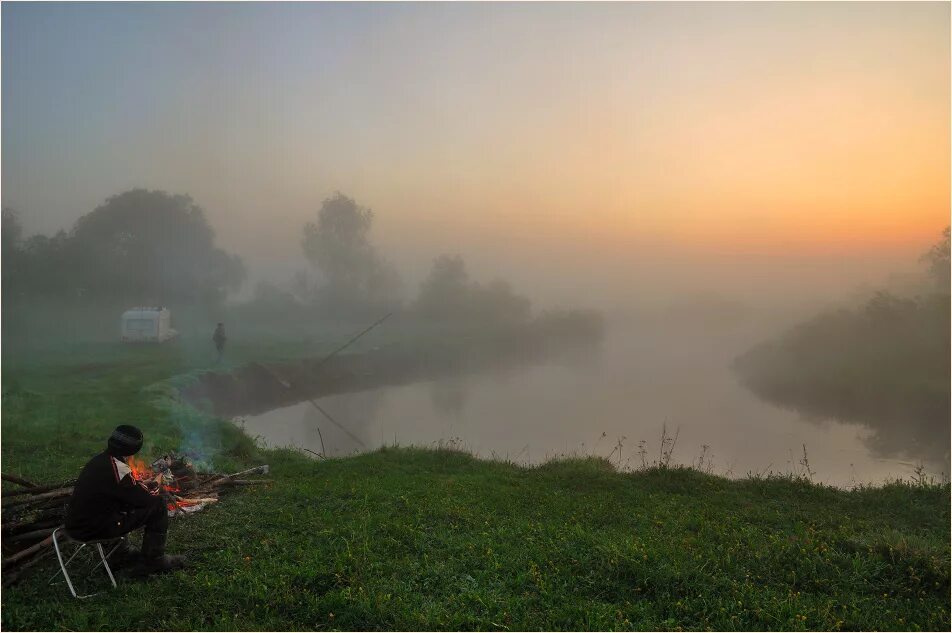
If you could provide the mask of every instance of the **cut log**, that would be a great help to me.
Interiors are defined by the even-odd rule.
[[[16,498],[3,504],[4,510],[14,507],[29,505],[35,503],[44,502],[47,500],[71,495],[73,491],[72,487],[67,488],[62,488],[48,492],[28,496],[24,498]]]
[[[48,508],[36,507],[21,509],[18,511],[35,512],[34,520],[39,521],[59,517],[65,514],[67,507],[68,498],[62,497],[50,500],[54,505]]]
[[[19,523],[13,522],[3,525],[3,531],[8,532],[12,535],[17,535],[25,532],[47,528],[51,527],[55,527],[62,524],[62,517],[52,519],[27,521]]]
[[[3,473],[0,473],[0,477],[2,477],[2,480],[17,484],[21,486],[29,488],[33,488],[37,487],[37,485],[27,480],[17,476]]]
[[[25,571],[44,560],[54,553],[54,549],[48,549],[21,564],[13,571],[3,577],[2,587],[6,588],[17,582]]]
[[[33,540],[37,538],[42,538],[52,534],[58,526],[46,528],[21,533],[7,537],[4,541],[15,542],[29,540]]]
[[[33,509],[44,512],[61,511],[65,512],[70,496],[63,496],[56,498],[48,499],[33,507]]]
[[[3,560],[3,565],[4,569],[11,565],[30,557],[52,543],[52,534],[42,541],[11,556]]]
[[[40,521],[57,518],[62,518],[65,514],[67,509],[66,504],[68,497],[61,497],[52,499],[41,500],[33,504],[21,504],[15,507],[10,508],[3,506],[4,517],[10,519],[2,525],[4,530],[25,522]]]
[[[72,486],[75,482],[75,480],[70,480],[58,484],[39,486],[37,487],[5,492],[0,495],[4,498],[27,495],[33,495],[58,489]]]

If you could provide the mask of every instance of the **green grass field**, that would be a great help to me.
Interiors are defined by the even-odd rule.
[[[787,478],[733,481],[682,468],[618,473],[602,458],[578,458],[531,468],[479,460],[457,451],[389,448],[353,458],[314,461],[291,451],[262,451],[228,422],[192,417],[190,423],[201,424],[218,468],[270,463],[274,486],[228,494],[216,507],[173,522],[169,549],[191,558],[191,569],[143,582],[122,581],[118,589],[84,601],[72,600],[64,586],[47,587],[50,563],[2,594],[2,625],[8,630],[373,629],[732,629],[841,630],[874,629],[948,630],[950,622],[949,486],[898,484],[846,492]],[[182,346],[151,348],[101,344],[4,361],[2,439],[3,470],[47,483],[73,476],[118,422],[134,422],[147,431],[144,455],[180,445],[180,421],[150,385],[197,368],[208,360]],[[312,352],[316,349],[273,345],[235,349],[231,361]]]

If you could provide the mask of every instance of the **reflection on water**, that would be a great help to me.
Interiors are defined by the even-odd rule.
[[[716,473],[739,477],[749,473],[801,471],[804,444],[815,480],[843,486],[911,475],[913,462],[875,458],[863,443],[870,433],[859,425],[809,422],[794,412],[776,408],[757,399],[738,384],[727,366],[750,337],[737,332],[668,335],[646,328],[627,336],[613,335],[599,357],[584,362],[518,367],[495,373],[451,377],[408,385],[322,398],[319,404],[370,447],[393,444],[427,446],[451,443],[486,457],[506,458],[525,463],[535,463],[564,454],[596,454],[611,457],[620,467],[635,467],[641,463],[637,444],[645,440],[648,460],[657,459],[663,424],[671,432],[680,429],[672,461],[687,464],[695,462],[706,444]],[[346,455],[361,447],[306,402],[243,419],[246,430],[269,446],[297,446],[320,452],[322,441],[328,455]],[[932,465],[933,473],[946,472],[941,466]]]

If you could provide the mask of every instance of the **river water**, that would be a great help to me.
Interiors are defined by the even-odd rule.
[[[741,386],[728,365],[755,340],[752,329],[732,327],[702,330],[657,324],[610,331],[600,350],[584,360],[554,361],[480,374],[447,377],[413,384],[321,398],[318,404],[350,433],[340,430],[308,401],[236,420],[264,446],[296,446],[336,457],[383,445],[454,446],[477,454],[531,464],[563,455],[598,455],[608,457],[620,468],[634,468],[660,460],[663,433],[678,440],[664,442],[671,451],[671,463],[694,464],[715,473],[739,478],[749,473],[812,473],[813,480],[843,487],[912,475],[914,459],[873,455],[863,441],[872,432],[861,425],[803,419],[798,413],[764,403]],[[929,471],[941,475],[936,465]]]

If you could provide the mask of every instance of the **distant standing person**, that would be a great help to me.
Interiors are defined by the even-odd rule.
[[[217,364],[221,361],[225,345],[227,338],[225,334],[223,323],[219,322],[216,328],[212,339],[215,345],[218,354],[216,362]]]

